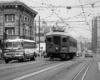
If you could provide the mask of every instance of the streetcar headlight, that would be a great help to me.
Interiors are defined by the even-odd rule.
[[[59,47],[56,47],[55,50],[58,51]]]
[[[52,43],[51,44],[50,42],[49,47],[52,47]]]
[[[56,50],[58,50],[58,47],[56,47]]]

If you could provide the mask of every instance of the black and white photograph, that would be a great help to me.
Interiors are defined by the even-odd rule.
[[[0,0],[0,80],[100,80],[100,0]]]

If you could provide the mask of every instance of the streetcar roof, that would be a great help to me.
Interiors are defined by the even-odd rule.
[[[30,42],[36,42],[34,40],[22,39],[7,39],[6,42],[23,42],[21,41]]]
[[[51,33],[47,33],[46,36],[52,36],[50,35],[56,36],[54,35],[61,36],[66,36],[71,37],[69,38],[73,40],[73,38],[76,42],[76,39],[74,38],[66,32],[49,32]]]
[[[65,32],[49,32],[51,33],[47,33],[46,36],[55,35],[66,36],[71,36],[67,34],[69,33]]]

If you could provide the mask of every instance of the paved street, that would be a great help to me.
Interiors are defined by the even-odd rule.
[[[78,1],[70,0],[18,0],[14,1],[12,0],[1,0],[0,2],[0,80],[100,80],[100,11],[99,13],[100,5],[100,1],[92,0],[76,0]],[[1,59],[2,57],[4,60]]]
[[[47,58],[39,58],[39,57],[35,60],[37,61],[32,61],[20,62],[20,63],[16,61],[8,63],[9,64],[0,64],[0,80],[99,80],[100,76],[99,78],[100,62],[100,55],[99,55],[92,58],[78,57],[72,60],[66,61],[58,61],[60,60],[51,61]]]

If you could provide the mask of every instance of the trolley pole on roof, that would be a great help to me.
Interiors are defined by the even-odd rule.
[[[40,15],[39,17],[39,54],[40,52]]]

